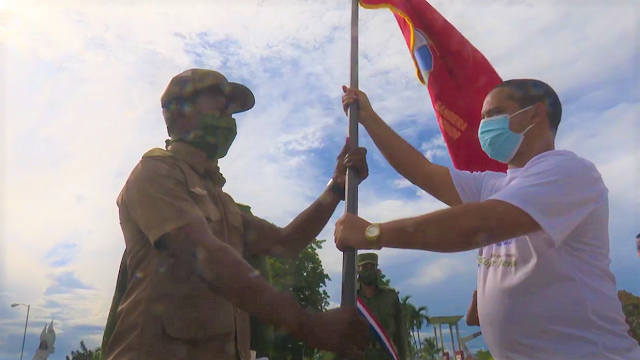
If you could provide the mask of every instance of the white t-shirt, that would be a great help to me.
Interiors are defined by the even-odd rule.
[[[484,338],[494,359],[502,360],[640,360],[640,346],[629,335],[616,289],[616,280],[610,269],[608,224],[609,218],[608,191],[596,167],[590,162],[568,151],[554,150],[538,155],[520,169],[508,170],[507,174],[491,172],[467,172],[451,169],[452,178],[463,202],[476,202],[492,199],[504,201],[524,210],[538,222],[542,231],[504,241],[479,250],[478,265],[478,312]]]

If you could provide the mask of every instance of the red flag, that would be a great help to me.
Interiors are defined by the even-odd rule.
[[[503,81],[488,61],[468,40],[425,0],[360,0],[360,5],[366,9],[387,8],[393,12],[404,36],[417,69],[417,76],[422,83],[427,85],[439,125],[455,168],[468,171],[506,171],[507,165],[491,159],[482,149],[478,139],[478,129],[481,119],[481,110],[486,95],[496,86]]]

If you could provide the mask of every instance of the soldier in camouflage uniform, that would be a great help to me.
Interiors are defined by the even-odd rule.
[[[104,354],[116,324],[116,313],[127,287],[128,269],[123,255],[120,267],[115,291],[104,332],[100,355],[99,356],[100,360],[104,359]],[[253,316],[250,316],[250,332],[251,330],[250,348],[256,352],[256,358],[270,358],[270,354],[272,349],[273,335],[274,330],[272,325],[265,323]],[[269,265],[267,256],[263,255],[247,255],[246,261],[263,275],[267,282],[272,283]],[[250,206],[238,203],[237,205],[240,211],[249,215],[253,215]]]
[[[250,345],[251,349],[256,352],[256,358],[270,358],[274,335],[274,330],[273,325],[264,322],[254,316],[250,316],[250,330],[251,334]],[[246,257],[247,262],[257,270],[265,278],[268,283],[272,284],[271,274],[267,255],[255,255],[247,254]],[[253,216],[250,206],[238,203],[239,210],[244,213]]]
[[[363,181],[368,175],[364,148],[348,149],[346,144],[339,156],[334,176],[318,199],[283,229],[254,216],[236,203],[223,189],[225,180],[218,168],[218,160],[226,155],[236,135],[237,125],[233,115],[251,109],[255,102],[252,92],[243,85],[229,82],[224,75],[211,70],[190,69],[173,78],[161,98],[162,111],[170,138],[165,149],[152,149],[145,154],[130,175],[117,200],[126,247],[105,335],[103,353],[106,360],[188,360],[249,360],[251,347],[250,320],[249,314],[275,325],[312,347],[336,351],[353,359],[362,359],[366,341],[366,324],[353,308],[336,309],[321,313],[308,312],[289,294],[279,292],[245,260],[255,256],[253,266],[271,256],[295,258],[323,229],[343,197],[347,166],[355,168]]]
[[[378,268],[378,255],[374,253],[363,253],[357,255],[358,283],[357,292],[358,296],[377,319],[391,340],[398,356],[400,360],[405,360],[407,356],[407,330],[398,294],[395,289],[382,285],[381,278],[381,274]],[[365,360],[391,360],[392,358],[379,342],[372,331],[370,337],[369,346],[365,353]]]

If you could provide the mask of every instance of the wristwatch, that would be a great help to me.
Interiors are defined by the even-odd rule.
[[[375,246],[373,247],[377,249],[380,248],[380,247],[377,241],[379,237],[381,232],[381,228],[379,223],[375,223],[368,226],[365,231],[365,238]]]
[[[327,185],[328,188],[334,193],[342,200],[345,200],[345,189],[342,187],[332,179],[331,179]]]

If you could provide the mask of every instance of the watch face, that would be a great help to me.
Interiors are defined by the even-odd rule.
[[[379,228],[376,226],[370,226],[370,227],[366,229],[366,235],[370,237],[374,237],[378,235],[379,231]]]

